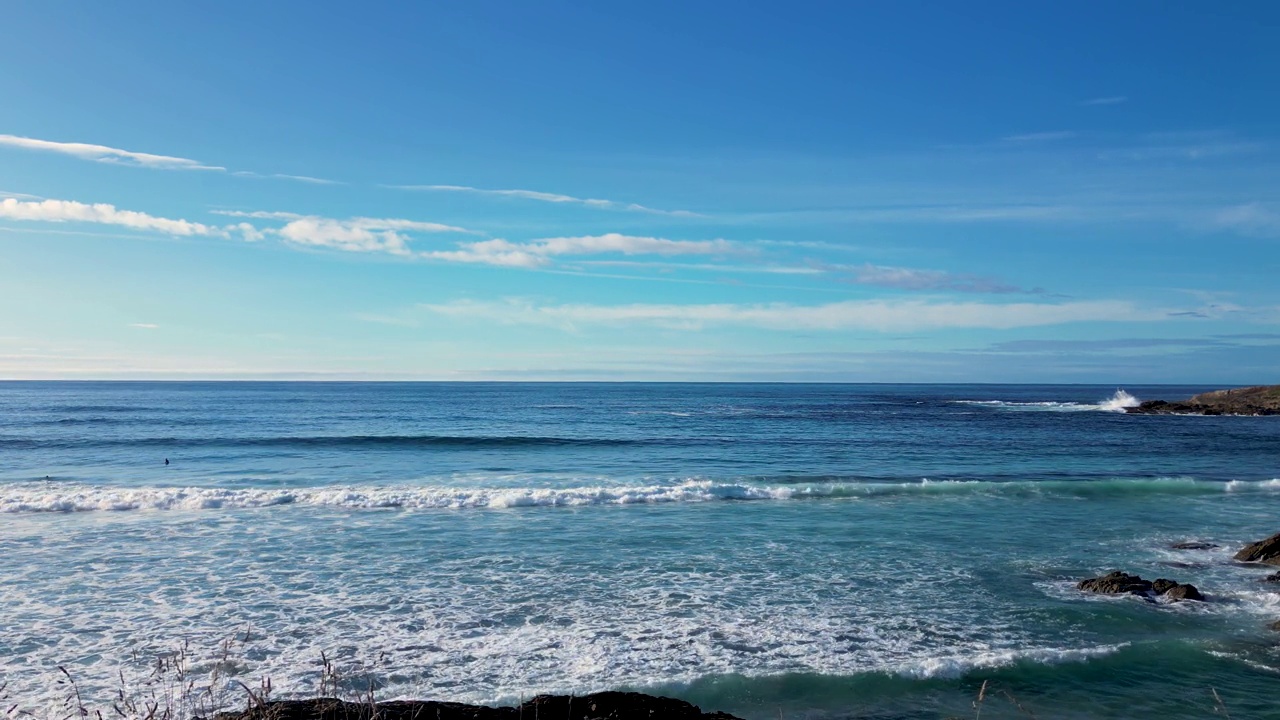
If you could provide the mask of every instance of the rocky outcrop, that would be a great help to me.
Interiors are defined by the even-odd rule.
[[[518,707],[490,707],[448,702],[424,701],[395,701],[372,704],[346,702],[332,698],[274,701],[252,704],[246,711],[218,714],[214,720],[519,720],[523,718],[551,718],[561,720],[741,720],[725,713],[703,713],[698,707],[680,700],[637,693],[619,692],[604,692],[577,697],[544,695],[535,697]]]
[[[1248,545],[1235,554],[1234,559],[1241,562],[1254,562],[1272,565],[1280,565],[1280,532],[1265,539]]]
[[[1164,597],[1170,601],[1189,600],[1199,601],[1203,602],[1205,599],[1195,586],[1190,584],[1175,584],[1163,593]]]
[[[1193,396],[1189,400],[1172,402],[1161,400],[1145,401],[1134,407],[1125,408],[1126,413],[1152,415],[1191,414],[1196,415],[1242,415],[1247,416],[1280,415],[1280,385],[1273,385],[1214,391]]]
[[[1080,581],[1077,585],[1078,590],[1106,594],[1132,594],[1151,599],[1157,596],[1163,596],[1170,601],[1187,600],[1205,601],[1205,599],[1195,586],[1163,578],[1149,581],[1137,576],[1118,571],[1106,575]]]
[[[1143,579],[1139,576],[1126,574],[1120,571],[1115,571],[1106,575],[1080,581],[1077,585],[1078,590],[1106,594],[1145,594],[1151,592],[1153,588],[1152,583]]]
[[[1261,579],[1260,581],[1264,583],[1273,583],[1280,584],[1280,572],[1276,572]]]

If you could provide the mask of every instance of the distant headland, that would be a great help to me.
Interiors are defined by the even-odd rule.
[[[1267,415],[1280,415],[1280,384],[1213,391],[1196,395],[1184,401],[1150,400],[1124,410],[1131,414],[1165,415],[1178,414],[1256,416]]]

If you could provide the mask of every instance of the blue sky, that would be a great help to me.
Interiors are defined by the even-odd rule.
[[[15,3],[0,24],[0,338],[0,378],[218,378],[700,380],[1275,383],[1280,360],[1280,70],[1280,7],[1272,3],[728,3],[437,2],[428,4],[72,2]]]

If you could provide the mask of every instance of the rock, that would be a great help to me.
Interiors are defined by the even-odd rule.
[[[1220,546],[1216,544],[1204,542],[1182,542],[1170,545],[1171,549],[1180,550],[1206,550],[1219,548]]]
[[[1261,578],[1260,582],[1267,583],[1280,583],[1280,572],[1277,572],[1262,578]]]
[[[1280,632],[1280,621],[1276,621],[1271,623],[1267,626],[1269,630]]]
[[[1186,600],[1205,601],[1204,597],[1193,584],[1177,584],[1163,593],[1164,597],[1172,601]]]
[[[1280,415],[1280,385],[1275,386],[1259,386],[1209,392],[1196,395],[1185,401],[1169,402],[1158,400],[1145,401],[1134,407],[1126,408],[1126,412],[1132,414],[1158,414],[1241,415],[1249,416],[1272,415]]]
[[[1114,571],[1106,575],[1081,581],[1077,585],[1078,590],[1107,594],[1133,594],[1143,596],[1150,600],[1153,595],[1162,595],[1171,601],[1188,600],[1204,601],[1205,599],[1195,586],[1163,578],[1148,581],[1136,575],[1132,575],[1119,571]]]
[[[1152,590],[1152,583],[1134,575],[1130,575],[1120,571],[1114,571],[1106,575],[1081,581],[1077,585],[1078,590],[1107,594],[1146,594]]]
[[[214,720],[376,720],[396,720],[519,720],[523,718],[545,717],[560,720],[655,720],[662,717],[677,720],[741,720],[725,713],[703,713],[698,707],[680,700],[637,693],[603,692],[579,697],[540,695],[518,707],[489,707],[447,702],[425,701],[393,701],[374,704],[346,702],[332,698],[276,701],[254,704],[242,712],[220,713]]]
[[[1280,565],[1280,532],[1268,538],[1248,545],[1234,555],[1234,559],[1243,562],[1256,562],[1274,565]]]

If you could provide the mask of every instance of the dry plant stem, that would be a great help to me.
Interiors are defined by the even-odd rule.
[[[1034,720],[1037,720],[1036,715],[1029,709],[1025,707],[1013,696],[1007,691],[1001,690],[1001,692],[1021,713],[1025,714]]]
[[[1215,711],[1221,713],[1228,720],[1230,720],[1230,716],[1225,705],[1221,699],[1215,688],[1211,688],[1211,692],[1215,700],[1216,704]]]
[[[989,681],[985,679],[982,684],[977,698],[974,702],[975,713],[974,720],[979,720],[984,702]]]

